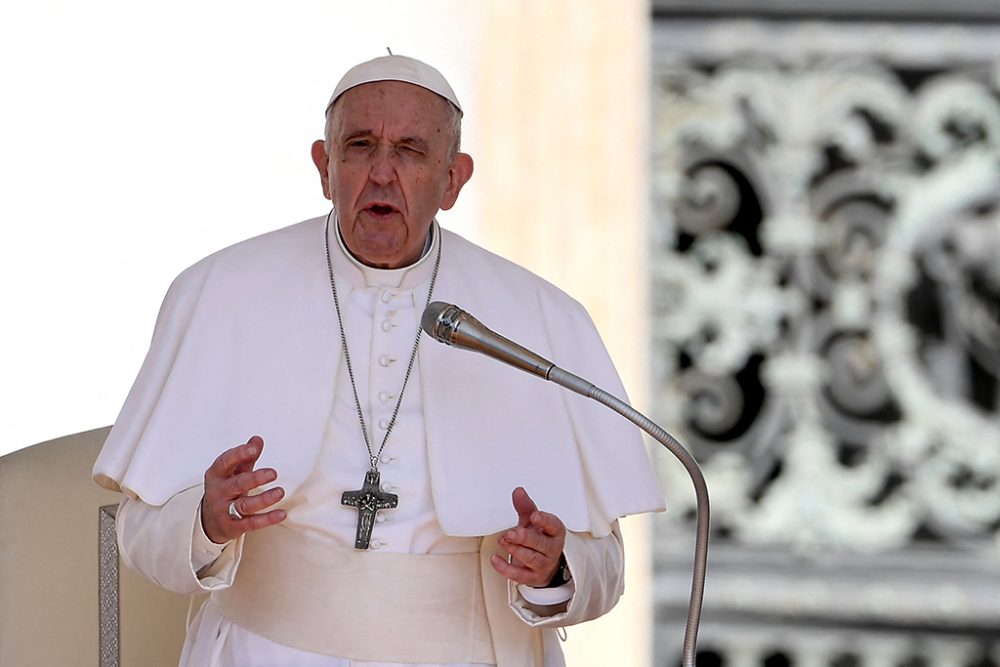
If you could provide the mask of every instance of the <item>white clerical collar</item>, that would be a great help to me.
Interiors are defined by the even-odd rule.
[[[357,287],[390,287],[405,290],[414,288],[428,281],[433,271],[433,257],[436,253],[436,247],[440,240],[440,231],[436,219],[432,221],[431,229],[421,257],[414,263],[408,266],[395,269],[382,269],[365,265],[352,255],[344,243],[336,214],[329,221],[335,232],[336,243],[331,239],[331,259],[334,270],[337,274],[345,277]]]

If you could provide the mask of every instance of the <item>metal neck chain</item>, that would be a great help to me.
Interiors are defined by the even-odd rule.
[[[332,208],[326,219],[325,231],[326,253],[330,282],[337,316],[342,347],[347,370],[352,388],[359,421],[364,440],[370,459],[370,469],[377,472],[377,465],[395,423],[415,361],[421,337],[421,328],[418,323],[416,335],[400,392],[391,418],[387,426],[385,435],[377,453],[372,451],[371,441],[358,394],[346,337],[333,268],[330,244],[330,222],[333,212]],[[439,233],[436,256],[425,307],[430,304],[440,264],[442,241]]]

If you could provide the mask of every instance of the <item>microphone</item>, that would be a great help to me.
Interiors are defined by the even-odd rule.
[[[421,328],[433,339],[450,346],[481,353],[552,382],[599,402],[620,414],[655,439],[677,457],[687,470],[694,484],[697,502],[696,534],[693,576],[682,655],[683,667],[695,667],[697,634],[699,628],[705,581],[709,532],[709,499],[707,485],[695,459],[675,438],[648,418],[620,399],[577,376],[560,368],[550,361],[491,330],[458,306],[441,302],[433,302],[426,307],[421,318]]]
[[[426,307],[421,318],[421,327],[426,333],[439,342],[452,346],[481,353],[548,380],[550,371],[555,367],[553,363],[489,329],[471,315],[457,306],[441,302],[433,302]]]

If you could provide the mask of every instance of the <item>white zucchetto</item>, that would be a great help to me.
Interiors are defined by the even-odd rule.
[[[341,94],[352,88],[362,84],[380,81],[402,81],[422,87],[448,100],[462,113],[462,108],[452,88],[443,75],[435,68],[421,61],[409,57],[397,55],[387,55],[357,65],[348,70],[337,85],[326,108],[327,112]]]

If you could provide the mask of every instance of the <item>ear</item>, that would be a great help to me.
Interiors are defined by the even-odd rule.
[[[311,151],[312,159],[320,175],[323,194],[326,199],[332,200],[332,195],[330,187],[328,170],[329,158],[323,140],[317,140],[312,144]]]
[[[447,210],[453,207],[463,186],[467,183],[473,174],[474,164],[470,155],[463,153],[458,153],[455,157],[449,170],[449,182],[447,187],[443,194],[440,209]]]

